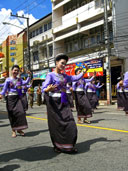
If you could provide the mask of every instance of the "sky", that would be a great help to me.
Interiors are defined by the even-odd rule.
[[[20,27],[25,28],[27,24],[25,19],[20,19],[13,17],[10,16],[10,13],[16,14],[16,13],[21,16],[23,15],[26,17],[28,17],[29,14],[29,20],[30,24],[34,23],[35,22],[39,19],[50,13],[52,10],[51,4],[51,0],[0,0],[0,43],[2,43],[7,37],[7,36],[15,34],[21,31],[22,31],[22,29],[15,26],[7,25],[3,25],[3,22],[8,22],[12,24],[16,25]]]

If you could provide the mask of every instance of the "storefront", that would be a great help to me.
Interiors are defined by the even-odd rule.
[[[35,72],[33,72],[33,87],[40,85],[38,84],[42,85],[42,83],[45,79],[47,75],[48,72],[49,74],[49,69],[44,70]]]

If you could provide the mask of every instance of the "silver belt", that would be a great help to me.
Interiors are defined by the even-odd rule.
[[[18,92],[10,92],[9,91],[8,96],[14,95],[18,95]]]
[[[116,91],[122,93],[124,91],[120,90],[118,90]]]
[[[57,93],[49,92],[49,96],[54,97],[61,97],[61,93]]]
[[[93,90],[89,89],[88,88],[87,92],[93,92]]]
[[[71,91],[67,90],[66,92],[67,94],[71,94]]]
[[[83,88],[76,88],[75,92],[76,91],[84,91]]]

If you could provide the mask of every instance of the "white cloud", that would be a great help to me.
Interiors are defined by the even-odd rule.
[[[19,18],[19,19],[15,17],[11,17],[10,15],[11,11],[11,9],[7,9],[3,8],[0,10],[0,43],[1,43],[8,37],[6,36],[16,34],[21,31],[23,30],[15,26],[9,25],[5,25],[1,22],[8,22],[10,23],[18,26],[24,28],[27,26],[27,22],[26,19],[23,19]],[[29,14],[29,23],[30,25],[38,20],[31,14]],[[28,14],[27,14],[23,12],[25,11],[21,10],[17,12],[19,16],[25,15],[23,16],[28,17]]]

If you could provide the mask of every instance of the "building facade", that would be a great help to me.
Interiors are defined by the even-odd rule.
[[[62,52],[68,54],[69,58],[70,56],[69,64],[73,63],[86,61],[94,59],[99,59],[103,61],[103,65],[104,71],[102,78],[99,78],[106,84],[106,57],[107,53],[105,43],[104,15],[104,0],[52,0],[52,8],[53,34],[53,38],[54,56],[57,54]],[[124,65],[126,58],[120,57],[117,55],[114,41],[117,36],[114,31],[114,27],[116,31],[118,27],[113,23],[114,15],[113,10],[115,7],[115,12],[121,8],[121,2],[115,2],[116,6],[113,6],[112,1],[108,0],[107,6],[108,24],[109,39],[111,52],[110,54],[111,70],[112,96],[116,96],[116,91],[117,77],[119,77],[121,73],[127,70],[126,64]],[[122,4],[126,9],[126,4]],[[118,16],[116,20],[117,23]],[[122,9],[124,10],[123,6]]]
[[[3,59],[1,69],[2,78],[5,77],[5,78],[9,76],[11,69],[14,64],[18,64],[21,67],[23,67],[24,51],[24,47],[25,49],[27,44],[26,39],[26,33],[24,32],[22,32],[16,35],[12,35],[8,36],[6,40],[4,42],[3,40],[2,47],[2,52],[4,53],[5,57]]]
[[[47,71],[49,67],[49,64],[52,59],[53,51],[52,26],[52,14],[48,14],[48,15],[42,18],[36,22],[34,24],[30,25],[29,29],[30,35],[29,37],[30,41],[30,57],[31,69],[34,74],[33,76],[41,75],[38,73],[41,72],[45,70]],[[27,49],[25,52],[27,59]],[[27,65],[26,63],[25,66]]]

